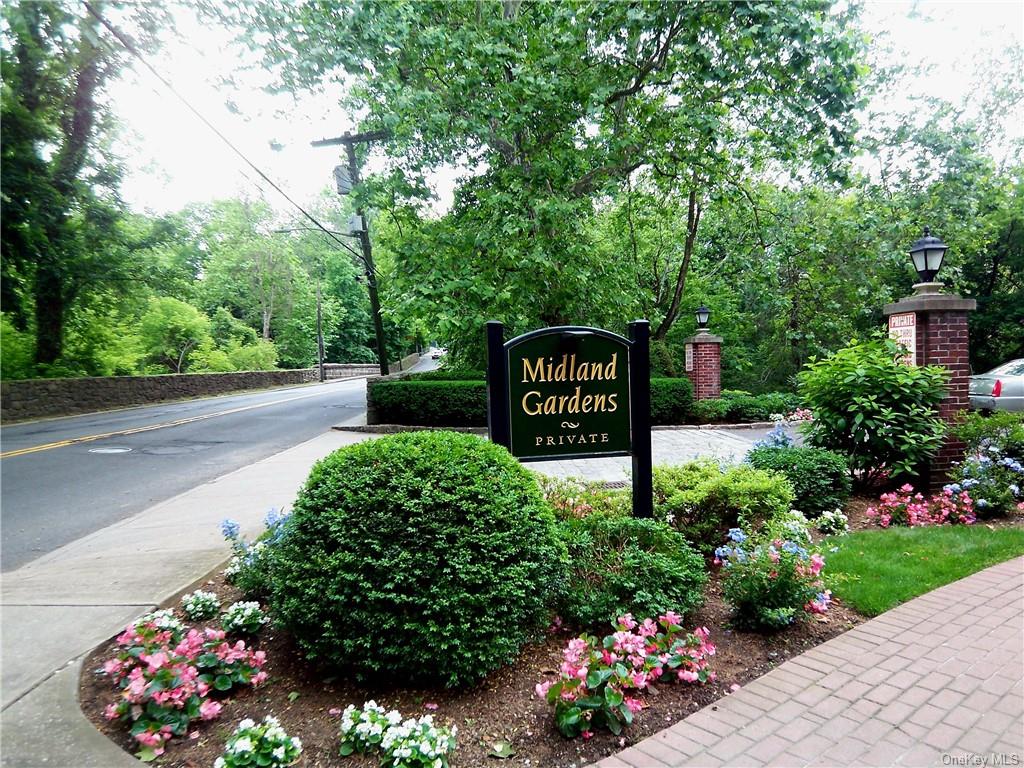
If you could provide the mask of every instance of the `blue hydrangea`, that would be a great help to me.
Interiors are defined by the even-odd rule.
[[[224,519],[221,524],[221,531],[226,540],[235,541],[238,539],[240,532],[240,525],[236,521],[229,519]]]
[[[754,448],[768,447],[769,448],[781,448],[790,447],[794,444],[792,437],[788,434],[783,425],[779,423],[762,439],[753,443]]]
[[[960,493],[962,490],[961,484],[956,483],[945,485],[943,489],[945,491],[949,491],[953,493]]]
[[[731,528],[728,533],[728,539],[739,544],[744,543],[748,538],[741,528]]]
[[[975,505],[979,508],[986,508],[990,503],[985,499],[975,499]]]

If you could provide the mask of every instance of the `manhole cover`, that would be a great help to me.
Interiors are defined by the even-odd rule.
[[[88,449],[90,453],[101,454],[118,454],[130,452],[133,450],[127,447],[99,447],[97,448]]]

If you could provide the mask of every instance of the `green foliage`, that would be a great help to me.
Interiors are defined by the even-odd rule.
[[[351,668],[360,679],[382,676],[404,681],[469,684],[514,659],[525,643],[536,638],[548,620],[551,601],[564,576],[565,551],[556,534],[555,522],[532,475],[503,449],[477,437],[443,432],[418,432],[385,437],[341,449],[316,464],[296,500],[285,536],[270,551],[272,579],[270,605],[277,621],[291,633],[306,656],[323,664]]]
[[[403,379],[393,380],[382,379],[368,383],[380,423],[431,426],[460,427],[477,427],[486,425],[487,392],[485,383],[481,381],[451,381]]]
[[[569,555],[569,577],[559,609],[560,615],[578,629],[597,628],[626,613],[636,616],[657,616],[671,610],[684,615],[701,604],[707,578],[702,557],[691,548],[683,536],[662,522],[611,514],[591,514],[584,517],[568,517],[560,524]]]
[[[484,322],[498,316],[515,332],[572,321],[599,324],[603,318],[628,317],[622,285],[661,283],[657,309],[665,332],[682,309],[680,296],[692,247],[655,249],[656,263],[631,276],[595,248],[588,227],[597,200],[625,184],[637,167],[655,166],[683,200],[693,196],[691,229],[696,230],[700,206],[720,190],[732,172],[771,160],[826,167],[849,146],[854,127],[849,115],[859,100],[861,42],[850,14],[806,0],[783,4],[596,4],[326,3],[307,5],[267,0],[221,11],[245,29],[245,39],[265,56],[286,89],[333,87],[325,81],[342,81],[369,128],[388,128],[388,170],[372,192],[403,225],[384,245],[401,265],[391,287],[404,315],[429,322],[459,360],[480,363]],[[424,174],[460,156],[484,169],[461,180],[452,210],[440,220],[403,220],[401,200],[424,196]],[[620,248],[638,262],[640,249]]]
[[[143,347],[148,359],[159,367],[156,372],[167,372],[182,373],[186,371],[195,350],[210,341],[210,320],[193,306],[174,298],[163,297],[150,299],[148,310],[141,319],[139,331]]]
[[[863,615],[875,616],[915,597],[993,565],[1024,554],[1024,529],[1017,527],[988,528],[982,525],[971,526],[955,525],[859,531],[828,540],[827,544],[839,549],[828,557],[827,583],[838,597]]]
[[[5,380],[31,378],[34,374],[33,340],[30,333],[17,330],[6,313],[1,313],[0,318],[0,376]]]
[[[723,390],[719,398],[695,401],[692,409],[695,420],[699,423],[745,423],[771,420],[775,416],[788,414],[798,407],[800,403],[798,396],[782,392],[771,392],[755,395],[743,391]]]
[[[773,447],[763,446],[754,448],[747,455],[746,460],[756,468],[777,473],[786,477],[794,491],[793,506],[810,518],[816,518],[823,512],[842,508],[850,495],[851,483],[846,460],[840,455],[824,449],[809,447]]]
[[[734,422],[739,423],[771,420],[774,415],[785,415],[796,409],[800,403],[799,398],[793,394],[781,392],[771,392],[754,395],[744,391],[724,390],[721,394],[721,399],[728,404],[727,419]]]
[[[1017,412],[995,411],[988,415],[972,412],[965,414],[961,422],[954,430],[955,436],[965,442],[968,455],[992,449],[992,452],[1024,461],[1024,414]]]
[[[655,425],[675,425],[687,423],[691,414],[693,404],[692,385],[688,378],[651,378],[650,383],[651,413],[651,423]]]
[[[801,426],[809,443],[844,455],[848,460],[851,473],[862,482],[871,482],[884,470],[897,477],[913,474],[923,462],[938,451],[944,432],[944,424],[936,415],[936,408],[945,394],[946,369],[935,366],[911,366],[901,363],[902,349],[890,339],[877,335],[864,341],[856,340],[827,358],[809,363],[799,377],[801,399],[814,413],[815,419]]]
[[[722,538],[726,530],[737,525],[755,526],[773,517],[787,513],[793,502],[793,490],[784,476],[743,465],[723,468],[711,460],[700,460],[673,466],[658,466],[653,469],[655,516],[668,522],[679,530],[690,544],[705,553],[711,551]]]
[[[697,423],[729,423],[729,402],[721,398],[707,399],[695,401],[692,408],[694,418]]]

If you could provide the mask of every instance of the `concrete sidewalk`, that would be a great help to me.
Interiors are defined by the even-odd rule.
[[[927,593],[802,654],[680,722],[597,764],[595,768],[661,768],[683,766],[1014,766],[1024,765],[1024,558],[1016,558]]]
[[[192,584],[227,558],[229,552],[218,528],[224,518],[236,519],[248,537],[261,533],[268,508],[289,506],[314,461],[341,447],[373,436],[333,431],[205,484],[121,522],[91,534],[3,576],[0,621],[2,627],[0,683],[3,710],[0,719],[0,763],[6,768],[33,768],[40,766],[88,768],[138,767],[139,763],[95,730],[81,713],[76,698],[82,657],[137,617]],[[68,514],[73,514],[74,500],[68,498]]]

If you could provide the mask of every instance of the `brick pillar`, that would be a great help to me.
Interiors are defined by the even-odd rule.
[[[698,400],[719,398],[721,393],[721,365],[720,350],[723,339],[706,331],[701,332],[684,340],[686,359],[686,374],[693,386],[694,399]]]
[[[916,294],[884,306],[884,314],[889,320],[890,333],[909,346],[913,340],[913,353],[907,353],[907,363],[919,365],[941,365],[951,373],[947,383],[947,394],[939,406],[939,416],[950,425],[954,424],[960,415],[969,405],[968,389],[970,372],[969,356],[968,313],[976,308],[975,300],[937,292],[942,285],[934,282],[915,285]],[[948,481],[949,472],[954,464],[963,457],[964,444],[948,434],[938,453],[922,474],[929,491],[935,491]]]

